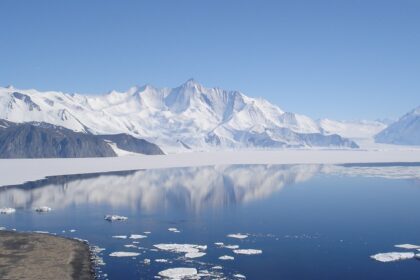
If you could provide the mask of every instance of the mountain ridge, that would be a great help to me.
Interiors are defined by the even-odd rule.
[[[97,134],[114,134],[123,133],[155,143],[166,150],[185,150],[187,146],[194,150],[201,150],[235,148],[325,147],[340,148],[358,148],[356,143],[331,131],[327,131],[316,121],[304,115],[286,112],[262,98],[251,98],[240,92],[218,88],[207,88],[191,79],[176,88],[157,88],[150,85],[132,87],[125,92],[111,91],[103,95],[88,96],[80,94],[70,94],[54,91],[19,90],[14,88],[0,88],[0,118],[19,123],[34,121],[49,123],[79,132]]]

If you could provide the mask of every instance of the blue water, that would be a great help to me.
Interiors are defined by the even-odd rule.
[[[418,279],[420,274],[420,261],[414,259],[390,263],[382,263],[372,260],[369,256],[380,252],[403,251],[408,250],[393,248],[395,244],[407,243],[420,244],[420,164],[405,164],[372,166],[368,165],[329,166],[307,165],[247,165],[162,169],[51,177],[40,181],[0,188],[0,207],[13,207],[17,209],[16,214],[0,215],[0,226],[21,231],[44,231],[70,237],[76,237],[88,240],[90,244],[105,248],[101,255],[107,265],[97,268],[101,279],[151,279],[164,269],[179,267],[192,267],[202,270],[217,271],[229,279],[234,279],[233,275],[239,273],[250,279]],[[157,243],[183,243],[207,245],[206,255],[196,259],[185,259],[182,254],[150,250]],[[214,242],[237,245],[245,249],[259,249],[264,252],[260,255],[237,255],[228,249],[215,247]],[[151,232],[146,239],[137,240],[142,249],[124,248],[134,240],[111,238],[116,235],[144,234],[145,230]],[[140,256],[133,258],[117,258],[108,256],[113,251],[141,252]],[[129,217],[126,222],[108,222],[103,219],[105,214],[116,214]],[[52,207],[53,211],[41,214],[34,212],[33,208],[44,205]],[[247,233],[249,238],[241,240],[226,237],[231,233]],[[235,256],[235,261],[222,261],[217,258],[223,255]],[[153,261],[159,258],[169,259],[172,263],[158,263]],[[168,232],[169,227],[177,227],[181,233]],[[152,259],[149,265],[142,263],[145,258]],[[222,266],[223,270],[214,270],[213,266]]]

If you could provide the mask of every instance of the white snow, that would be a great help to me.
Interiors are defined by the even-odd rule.
[[[161,271],[157,274],[160,276],[169,279],[185,279],[193,277],[197,275],[198,273],[197,269],[193,268],[180,267],[176,268],[172,268]]]
[[[0,214],[11,214],[16,212],[16,209],[12,208],[0,208]]]
[[[248,235],[239,233],[235,234],[229,234],[226,236],[233,238],[240,239],[244,239],[248,237]]]
[[[407,244],[399,244],[394,246],[395,247],[405,249],[410,249],[408,250],[415,249],[420,249],[420,246],[419,245]]]
[[[40,207],[36,207],[35,210],[37,212],[49,212],[53,210],[49,207],[47,206],[42,206]]]
[[[220,256],[219,259],[222,260],[234,260],[234,257],[233,256],[223,255],[224,256]]]
[[[387,253],[379,253],[371,256],[371,258],[381,262],[392,262],[402,260],[411,259],[415,257],[415,254],[411,252],[389,252]]]
[[[234,250],[232,251],[236,254],[251,255],[253,255],[262,254],[262,250],[254,249],[236,249],[238,250]]]
[[[115,257],[136,257],[140,255],[140,253],[132,252],[125,252],[119,251],[121,252],[113,252],[108,256]]]
[[[147,238],[147,236],[138,234],[131,234],[129,238],[132,239],[140,239]]]
[[[0,159],[0,169],[3,173],[0,177],[0,186],[20,184],[29,181],[38,180],[50,176],[116,171],[178,167],[240,164],[331,164],[354,163],[418,162],[420,157],[420,148],[405,147],[392,149],[372,150],[321,150],[317,149],[303,150],[241,151],[224,151],[200,153],[201,152],[150,156],[138,156],[107,158],[51,159]],[[26,170],[23,173],[17,170]]]
[[[128,220],[128,218],[124,216],[114,215],[107,215],[103,218],[106,220],[111,222],[118,221],[124,221]]]

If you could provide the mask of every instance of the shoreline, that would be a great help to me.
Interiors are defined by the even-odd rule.
[[[65,158],[43,159],[0,159],[0,169],[3,173],[0,177],[0,186],[15,185],[42,179],[51,176],[132,170],[201,166],[222,165],[253,164],[349,164],[384,163],[407,163],[420,162],[420,149],[412,148],[408,149],[392,150],[304,150],[246,151],[242,150],[236,151],[196,152],[162,155],[142,155],[101,158]]]
[[[88,244],[78,240],[64,237],[47,234],[27,232],[20,232],[0,230],[0,261],[0,277],[6,279],[60,279],[67,280],[74,279],[89,280],[94,279],[94,275],[93,264],[91,260],[91,252]]]

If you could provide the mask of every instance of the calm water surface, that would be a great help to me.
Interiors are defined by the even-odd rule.
[[[51,177],[46,179],[21,185],[0,188],[0,207],[13,207],[17,209],[16,214],[0,215],[0,226],[21,231],[46,231],[60,235],[85,239],[92,244],[106,249],[100,254],[106,264],[98,268],[101,279],[151,279],[163,270],[176,267],[190,267],[207,271],[214,276],[201,279],[209,279],[218,276],[233,280],[235,274],[243,274],[249,279],[418,279],[420,274],[420,262],[415,259],[383,264],[373,260],[369,256],[380,252],[405,251],[392,246],[403,243],[420,244],[420,164],[388,165],[351,165],[333,166],[311,165],[244,165],[162,169]],[[183,254],[154,250],[154,244],[171,243],[207,245],[206,256],[188,260]],[[237,255],[230,249],[217,247],[214,242],[236,245],[243,249],[260,249],[263,253],[259,255]],[[116,214],[128,217],[127,221],[110,223],[104,220],[105,214]],[[139,252],[140,256],[123,258],[109,257],[114,251]],[[146,238],[137,240],[111,238],[116,235],[143,234],[150,231]],[[41,214],[35,212],[33,208],[44,205],[52,207],[53,211]],[[249,236],[242,240],[226,237],[232,233],[243,233]],[[217,259],[223,255],[235,256],[235,261],[225,261]],[[157,263],[154,259],[167,259],[169,263]],[[172,227],[179,229],[180,233],[167,231]],[[123,245],[134,245],[141,248],[128,248]],[[146,258],[151,260],[150,264],[143,263]],[[221,271],[213,266],[222,266]]]

